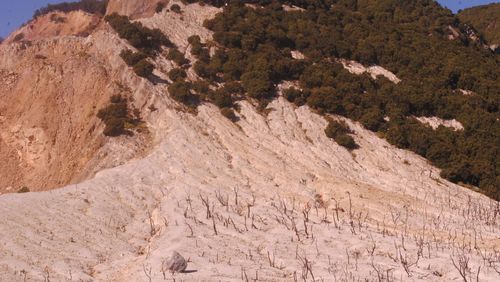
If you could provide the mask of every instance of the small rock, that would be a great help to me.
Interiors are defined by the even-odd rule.
[[[170,255],[163,260],[162,267],[163,271],[169,271],[173,273],[176,272],[183,272],[186,270],[187,266],[187,262],[178,252],[174,251],[170,254]]]

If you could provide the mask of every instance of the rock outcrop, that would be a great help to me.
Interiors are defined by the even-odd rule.
[[[363,73],[368,73],[373,79],[377,79],[378,76],[382,76],[392,82],[396,84],[400,83],[401,81],[395,74],[388,70],[380,66],[375,66],[377,65],[366,67],[359,63],[351,60],[339,59],[338,62],[342,64],[346,70],[347,70],[351,73],[358,75],[365,74]]]
[[[434,129],[436,129],[440,126],[451,128],[457,131],[461,130],[465,130],[462,124],[458,121],[454,119],[450,120],[446,120],[436,117],[416,117],[416,119],[420,122],[428,125]]]
[[[176,273],[183,272],[186,270],[187,266],[187,262],[178,252],[174,251],[170,254],[163,260],[162,265],[162,270],[166,272],[167,271],[172,273]]]
[[[145,17],[150,17],[155,13],[155,9],[158,2],[166,2],[162,0],[136,0],[132,1],[118,0],[110,0],[108,6],[106,14],[116,13],[128,16],[134,19]]]

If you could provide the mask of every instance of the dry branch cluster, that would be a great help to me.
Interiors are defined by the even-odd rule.
[[[499,231],[498,204],[492,202],[486,207],[484,203],[468,198],[466,207],[450,201],[449,205],[462,215],[463,222],[456,222],[456,217],[443,211],[439,213],[417,211],[409,205],[400,210],[390,206],[380,218],[370,216],[369,209],[357,204],[349,192],[343,197],[326,199],[321,195],[316,195],[308,201],[276,195],[273,199],[258,198],[247,189],[216,190],[212,193],[199,193],[194,197],[188,194],[178,205],[183,211],[187,239],[194,240],[200,249],[199,256],[214,264],[225,263],[229,265],[241,264],[241,279],[246,281],[255,280],[260,276],[283,277],[297,281],[320,281],[327,279],[315,273],[325,273],[318,262],[328,261],[327,272],[339,281],[353,281],[364,277],[358,270],[369,269],[370,275],[380,281],[394,281],[402,276],[428,279],[444,276],[443,270],[433,268],[431,261],[449,253],[448,263],[464,281],[476,281],[484,269],[498,272],[500,268],[500,250],[490,249],[484,245],[483,234]],[[264,238],[270,232],[280,233],[280,238],[274,242],[255,241],[249,250],[238,250],[240,255],[225,253],[229,250],[201,247],[198,241],[209,238],[222,242],[232,237],[243,238]],[[321,244],[325,241],[335,241],[339,236],[344,239],[347,234],[364,243],[362,248],[352,247],[346,243],[344,256],[334,255]],[[469,263],[472,256],[483,258],[481,265]],[[289,258],[290,246],[294,246],[295,260]]]

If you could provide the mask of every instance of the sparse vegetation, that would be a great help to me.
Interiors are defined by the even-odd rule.
[[[223,91],[225,90],[218,89],[220,90],[214,91],[212,92],[209,98],[214,104],[220,108],[227,108],[232,107],[233,103],[232,98],[230,93]]]
[[[307,116],[314,116],[303,108],[293,110],[286,106],[283,113],[279,107],[270,121],[249,114],[241,125],[241,130],[228,131],[230,122],[214,125],[204,112],[196,119],[175,118],[170,120],[169,135],[148,157],[105,173],[81,185],[74,185],[59,192],[7,197],[4,202],[1,234],[13,234],[4,238],[1,247],[7,258],[1,274],[16,280],[42,279],[46,281],[79,277],[104,277],[106,273],[125,274],[128,280],[158,281],[195,280],[207,277],[246,281],[284,280],[289,281],[400,281],[408,280],[451,281],[495,281],[500,273],[500,251],[496,245],[500,228],[500,203],[439,180],[435,169],[420,158],[394,149],[377,141],[362,151],[368,155],[353,159],[345,158],[345,154],[325,155],[324,144],[318,144],[316,126],[308,123]],[[232,121],[238,120],[232,106],[236,100],[248,97],[241,79],[247,73],[259,72],[264,64],[273,91],[282,80],[292,80],[295,86],[283,92],[285,98],[298,105],[308,105],[317,113],[334,113],[353,119],[402,148],[413,150],[444,169],[442,174],[456,182],[474,181],[483,187],[495,187],[495,182],[481,183],[497,175],[491,163],[495,164],[497,151],[494,104],[490,113],[485,98],[462,99],[457,90],[458,102],[445,90],[433,85],[421,92],[405,79],[399,86],[384,80],[349,74],[332,58],[317,56],[306,60],[302,70],[285,78],[275,64],[249,63],[260,49],[272,45],[265,34],[251,34],[266,38],[249,52],[222,46],[220,53],[202,62],[213,80],[184,81],[185,71],[179,67],[168,74],[174,83],[168,88],[173,98],[187,105],[203,97],[220,107],[220,114]],[[466,130],[457,132],[443,127],[434,130],[409,117],[427,107],[430,115],[440,111],[452,118],[465,109]],[[113,96],[100,119],[136,119],[139,115],[122,96]],[[323,133],[348,149],[356,147],[351,130],[346,123],[331,120]],[[356,7],[371,1],[336,1],[355,11],[344,28],[357,33],[355,22],[364,20],[364,11]],[[297,25],[345,19],[317,13],[309,0],[310,7]],[[169,106],[160,96],[136,101],[153,112]],[[131,66],[149,58],[141,52],[124,51],[122,58]],[[394,20],[403,11],[381,11],[367,20],[375,24],[382,18]],[[90,262],[79,263],[70,250],[83,250]],[[113,267],[126,260],[134,270],[117,273]],[[279,7],[266,7],[273,20],[279,22]],[[186,259],[175,259],[174,247],[186,253]],[[127,86],[115,80],[115,87],[125,94]],[[412,14],[414,1],[401,1]],[[65,158],[67,166],[73,166],[80,158]],[[401,33],[400,45],[408,44],[406,33]],[[374,5],[386,6],[391,1],[373,1]],[[173,240],[177,241],[160,252],[154,246],[167,246]],[[273,96],[249,98],[265,102]],[[324,43],[312,40],[307,44],[317,44],[319,50]],[[409,20],[404,27],[412,29],[415,23]],[[127,120],[120,130],[131,130]],[[366,145],[373,137],[364,134]],[[237,65],[234,58],[242,58],[242,65]],[[267,21],[269,28],[274,31],[273,21]],[[107,260],[96,269],[92,265]],[[81,224],[75,224],[75,219],[86,220]],[[454,85],[457,79],[453,74],[450,79]],[[190,256],[194,263],[186,268]],[[153,115],[161,120],[162,112]],[[52,265],[52,261],[69,263]],[[433,89],[440,93],[426,93]],[[136,145],[150,145],[144,141]]]
[[[169,78],[174,82],[177,81],[184,81],[187,76],[186,71],[180,68],[175,68],[171,70],[170,70],[168,74]]]
[[[17,192],[18,193],[29,193],[30,191],[30,189],[26,186],[24,186],[20,188]]]
[[[67,13],[72,11],[81,10],[85,12],[94,14],[103,15],[106,13],[107,3],[108,5],[108,0],[81,0],[76,2],[64,2],[56,4],[49,4],[46,6],[35,11],[33,17],[36,18],[47,14],[56,11],[63,12]]]
[[[199,102],[198,96],[194,95],[191,90],[192,86],[189,82],[181,81],[177,81],[173,83],[172,83],[168,88],[170,95],[173,99],[190,107],[196,106]]]
[[[110,98],[110,104],[104,108],[99,110],[96,116],[104,122],[105,126],[103,133],[106,136],[114,137],[122,135],[132,135],[133,133],[128,129],[136,126],[141,123],[140,115],[140,111],[134,111],[134,115],[131,114],[129,109],[127,100],[120,95],[115,95]]]
[[[165,2],[161,2],[163,1],[159,2],[158,2],[155,8],[155,12],[158,13],[162,12],[166,7],[166,6]]]
[[[140,51],[138,52],[134,52],[130,50],[123,50],[120,54],[121,58],[125,61],[127,65],[131,66],[136,74],[141,77],[150,78],[154,69],[154,65],[148,61],[148,56],[144,53]]]
[[[125,61],[127,65],[132,66],[133,66],[142,60],[146,59],[148,56],[145,54],[139,51],[140,52],[134,52],[130,50],[126,49],[128,50],[122,50],[120,54],[121,58]]]
[[[198,80],[192,83],[192,89],[199,95],[205,100],[212,91],[210,88],[210,84],[207,82],[203,80]]]
[[[62,23],[66,22],[66,18],[61,16],[56,15],[58,14],[53,14],[50,16],[50,20],[55,23]]]
[[[124,16],[113,13],[113,14],[106,16],[105,19],[118,34],[121,38],[125,39],[133,46],[149,56],[154,57],[160,50],[162,46],[169,47],[173,47],[173,45],[169,39],[158,29],[150,29],[137,22],[131,22],[126,15]]]
[[[355,143],[354,139],[347,134],[352,134],[352,132],[349,128],[344,122],[340,122],[331,120],[325,130],[325,134],[330,138],[334,139],[338,144],[350,150],[354,150],[360,147]]]
[[[188,42],[191,46],[191,54],[195,56],[199,56],[203,51],[203,47],[204,47],[199,36],[197,35],[193,35],[188,38]]]
[[[225,107],[220,109],[221,114],[228,119],[234,122],[238,119],[233,109]]]
[[[13,42],[19,42],[23,40],[25,36],[23,33],[18,33],[20,34],[15,35],[13,39]]]
[[[304,94],[303,91],[298,89],[294,87],[292,87],[283,91],[283,96],[290,102],[294,103],[299,106],[306,104],[306,97],[310,96],[311,95]]]
[[[177,4],[173,4],[170,6],[170,10],[174,12],[179,14],[182,13],[181,7]]]
[[[154,70],[154,66],[147,58],[154,58],[161,49],[163,47],[173,47],[173,45],[169,39],[158,29],[150,29],[137,22],[133,23],[126,16],[122,16],[115,13],[106,16],[105,19],[119,35],[120,37],[125,39],[133,46],[139,50],[137,53],[130,50],[124,50],[119,54],[128,65],[133,67],[135,73],[139,76],[146,78],[150,78]]]
[[[178,50],[175,48],[171,48],[173,49],[170,49],[166,57],[166,58],[175,62],[178,66],[182,66],[190,62],[186,59],[183,53],[182,53]]]
[[[359,147],[351,136],[347,135],[343,134],[345,135],[339,135],[335,137],[334,138],[334,139],[339,145],[344,147],[348,149],[349,150],[353,150],[359,148]]]
[[[149,78],[152,74],[154,70],[154,65],[151,63],[146,59],[143,59],[141,60],[133,66],[133,69],[136,74],[141,77],[145,78]]]

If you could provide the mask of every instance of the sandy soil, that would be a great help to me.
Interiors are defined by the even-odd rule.
[[[418,156],[395,148],[359,126],[348,121],[356,132],[355,139],[362,147],[353,154],[324,137],[326,121],[305,107],[297,108],[281,99],[269,105],[274,109],[266,119],[255,112],[247,102],[242,103],[241,119],[236,125],[222,117],[213,106],[202,106],[197,116],[176,111],[164,95],[165,105],[159,104],[158,116],[152,117],[162,143],[147,157],[97,174],[95,178],[80,184],[48,192],[1,196],[0,233],[4,241],[0,248],[1,276],[20,280],[23,268],[31,279],[42,279],[46,274],[55,279],[76,279],[106,281],[148,281],[147,274],[155,281],[162,281],[161,261],[174,249],[190,260],[189,273],[175,275],[176,279],[190,281],[237,281],[244,277],[266,281],[288,281],[305,276],[311,282],[311,269],[315,279],[329,281],[334,277],[341,281],[376,279],[377,275],[384,275],[384,280],[449,281],[461,277],[451,261],[468,260],[467,275],[476,277],[479,268],[480,281],[495,281],[499,278],[493,267],[499,267],[498,254],[499,245],[498,204],[478,194],[439,178],[438,171]]]

